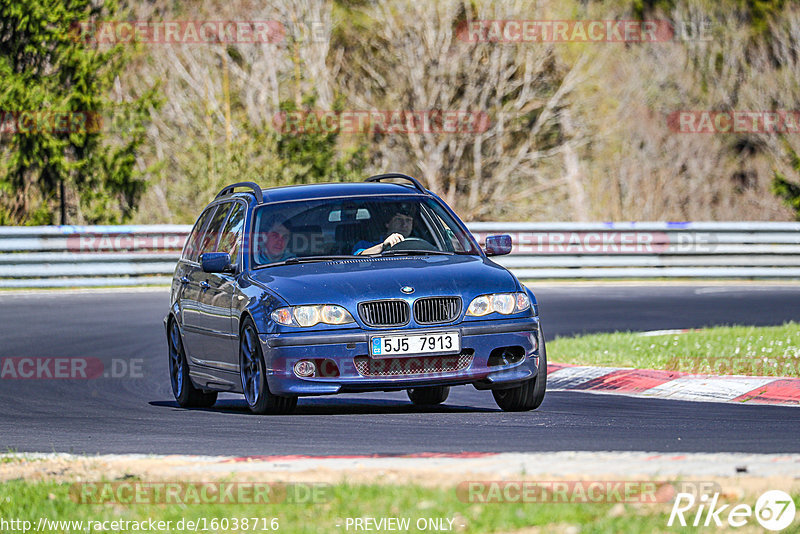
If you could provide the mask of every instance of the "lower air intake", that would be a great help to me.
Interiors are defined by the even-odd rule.
[[[473,350],[468,350],[459,354],[440,356],[431,356],[396,358],[374,359],[367,356],[359,356],[354,358],[355,367],[359,374],[363,376],[379,377],[408,376],[448,373],[465,370],[471,365],[473,358]]]

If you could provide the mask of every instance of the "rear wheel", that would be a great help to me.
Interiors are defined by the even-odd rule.
[[[244,322],[240,337],[240,373],[244,395],[251,412],[258,414],[285,414],[290,413],[295,409],[297,402],[297,397],[285,397],[273,395],[268,387],[263,356],[255,327],[251,319],[247,318]]]
[[[168,330],[169,364],[171,383],[174,396],[180,406],[185,408],[196,407],[210,407],[214,405],[217,399],[217,392],[206,392],[199,389],[194,386],[189,375],[188,363],[182,342],[179,328],[175,320],[170,320]]]
[[[433,386],[431,387],[415,388],[407,390],[408,395],[413,404],[418,405],[437,405],[443,403],[448,397],[450,388],[447,386]]]
[[[545,340],[541,328],[539,332],[540,337],[539,342],[539,365],[537,376],[514,388],[492,390],[494,398],[498,406],[504,411],[526,411],[533,410],[539,407],[543,401],[546,392],[547,370],[547,362]]]

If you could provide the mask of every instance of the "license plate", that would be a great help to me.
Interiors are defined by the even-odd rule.
[[[397,355],[457,353],[461,351],[460,342],[460,336],[458,332],[438,332],[414,335],[371,337],[371,356],[386,357]]]

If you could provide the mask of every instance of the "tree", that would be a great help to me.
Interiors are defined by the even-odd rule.
[[[146,185],[137,162],[137,151],[145,139],[145,121],[151,109],[159,106],[156,88],[145,88],[137,98],[123,99],[112,97],[111,90],[116,78],[132,57],[132,50],[122,45],[98,45],[78,32],[79,23],[113,17],[118,12],[113,4],[99,6],[89,0],[0,0],[0,78],[4,81],[0,94],[0,108],[4,113],[4,134],[0,134],[0,187],[5,193],[0,201],[0,222],[18,224],[52,224],[56,222],[119,223],[130,218]]]
[[[411,127],[398,133],[375,132],[370,141],[378,168],[403,170],[420,176],[423,182],[469,219],[477,220],[510,216],[532,197],[567,189],[573,200],[566,209],[578,220],[586,218],[583,179],[574,149],[585,142],[567,110],[568,98],[581,81],[584,58],[577,58],[570,67],[559,60],[552,42],[534,46],[470,42],[463,26],[469,20],[525,19],[528,2],[419,2],[401,0],[371,4],[345,11],[339,17],[362,22],[363,27],[342,27],[339,46],[351,46],[343,60],[341,81],[350,106],[359,110],[401,110],[442,115],[457,113],[473,121],[464,128]]]
[[[251,43],[243,42],[215,43],[193,46],[150,46],[148,60],[122,78],[123,85],[136,86],[141,81],[165,73],[163,91],[169,96],[148,134],[146,161],[161,161],[163,165],[153,179],[135,220],[145,222],[192,222],[214,194],[231,182],[250,180],[267,187],[293,184],[362,179],[365,174],[364,140],[321,129],[298,132],[283,131],[275,121],[283,114],[313,114],[315,110],[330,110],[342,107],[341,92],[335,85],[337,77],[326,64],[329,49],[331,5],[324,0],[265,0],[252,5],[243,16],[240,5],[209,0],[204,2],[173,4],[168,16],[175,20],[231,20],[278,21],[285,30],[285,35],[275,41]],[[152,4],[139,3],[134,6],[136,20],[152,20],[156,15]]]
[[[783,200],[787,206],[794,211],[796,220],[800,221],[800,185],[789,180],[784,174],[779,171],[775,171],[772,186],[773,193]],[[800,156],[793,150],[787,146],[787,150],[791,160],[791,167],[796,174],[800,174]]]

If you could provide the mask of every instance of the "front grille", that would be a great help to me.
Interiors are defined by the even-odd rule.
[[[429,324],[446,323],[454,321],[461,313],[462,302],[460,297],[430,297],[417,299],[414,304],[414,313],[415,321],[419,324]]]
[[[358,308],[361,319],[369,326],[383,327],[392,326],[401,326],[409,323],[409,306],[407,302],[402,300],[382,300],[378,301],[364,302],[359,304]]]
[[[355,368],[361,376],[383,377],[423,375],[428,374],[437,374],[460,371],[466,369],[471,365],[473,358],[473,350],[466,350],[459,354],[440,356],[431,356],[396,358],[374,359],[367,356],[358,356],[354,358]]]

